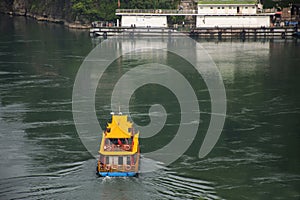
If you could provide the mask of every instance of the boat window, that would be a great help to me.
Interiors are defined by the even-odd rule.
[[[127,156],[126,163],[127,165],[131,165],[131,161],[130,156]]]
[[[99,159],[101,164],[103,164],[105,159],[105,156],[100,155]]]
[[[131,146],[132,142],[132,138],[129,138],[128,140],[128,144],[130,144]]]
[[[125,144],[129,144],[129,140],[126,138],[127,139],[123,139],[125,140]]]
[[[107,133],[110,133],[110,130],[112,129],[108,128],[106,130]]]
[[[109,164],[109,157],[107,156],[105,156],[105,164]]]
[[[123,156],[119,156],[118,159],[118,165],[123,165]]]
[[[112,144],[117,145],[118,143],[118,139],[109,139]]]
[[[106,145],[110,145],[110,140],[108,139],[106,139],[105,142]]]

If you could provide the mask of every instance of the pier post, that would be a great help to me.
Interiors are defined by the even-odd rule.
[[[270,30],[270,34],[271,32],[273,39],[274,37],[274,28],[271,27]]]
[[[218,39],[221,40],[222,38],[222,31],[220,29],[218,32]]]
[[[106,39],[107,39],[107,32],[104,32],[103,34],[103,38]]]
[[[246,34],[246,32],[244,28],[240,33],[240,38],[244,40],[245,40]]]

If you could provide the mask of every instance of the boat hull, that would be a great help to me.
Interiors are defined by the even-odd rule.
[[[102,177],[136,177],[137,175],[137,173],[135,172],[99,172],[98,174]]]
[[[128,120],[128,116],[119,114],[120,115],[113,115],[110,123],[108,123],[105,130],[102,134],[102,137],[99,151],[99,156],[96,169],[97,173],[96,174],[102,177],[130,177],[137,176],[139,166],[140,152],[138,136],[139,138],[139,132],[133,127],[133,123]]]

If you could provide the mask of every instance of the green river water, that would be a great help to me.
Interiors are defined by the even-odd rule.
[[[197,96],[201,112],[200,123],[196,138],[186,152],[174,163],[151,172],[141,172],[138,178],[98,178],[95,174],[96,159],[90,155],[78,136],[72,113],[72,91],[77,72],[81,64],[90,51],[100,43],[102,39],[93,39],[89,37],[88,31],[70,30],[61,25],[39,22],[21,17],[12,17],[0,15],[0,175],[0,199],[191,199],[234,199],[239,200],[300,199],[300,42],[294,39],[286,40],[277,39],[271,40],[244,41],[236,40],[198,40],[217,66],[223,78],[227,100],[227,109],[225,123],[220,138],[211,152],[203,159],[198,158],[199,148],[209,124],[211,113],[209,94],[201,77],[188,64],[172,54],[156,55],[161,62],[174,67],[189,80]],[[134,121],[141,126],[149,124],[148,109],[152,104],[161,104],[168,114],[165,125],[160,133],[150,138],[140,138],[142,152],[150,152],[163,146],[171,140],[179,126],[181,111],[175,96],[167,88],[157,85],[145,86],[136,90],[130,101],[130,109]],[[107,70],[99,82],[96,93],[95,106],[101,127],[110,119],[110,96],[114,85],[124,72],[137,65],[153,62],[153,55],[126,55],[114,62]],[[141,168],[148,167],[142,163]]]

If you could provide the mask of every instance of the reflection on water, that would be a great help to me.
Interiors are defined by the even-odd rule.
[[[167,168],[159,168],[154,172],[140,174],[139,178],[97,178],[95,174],[96,162],[87,152],[77,136],[72,116],[72,87],[77,70],[85,57],[94,46],[87,33],[69,30],[59,25],[43,23],[39,24],[31,20],[18,17],[12,18],[0,15],[1,29],[7,32],[0,32],[0,151],[0,199],[157,199],[252,199],[299,199],[300,170],[299,145],[300,95],[298,91],[300,70],[300,47],[298,41],[225,41],[221,42],[207,41],[197,41],[205,48],[217,65],[223,77],[226,90],[228,110],[224,129],[220,139],[211,153],[205,159],[198,159],[197,154],[209,122],[210,112],[209,95],[200,78],[193,75],[194,70],[184,69],[184,63],[167,56],[161,58],[171,59],[165,62],[175,65],[180,62],[181,72],[200,85],[193,85],[197,92],[201,113],[201,119],[197,137],[184,156]],[[143,125],[149,122],[147,115],[149,105],[158,102],[166,106],[168,111],[167,129],[170,133],[178,127],[180,110],[176,107],[178,103],[172,94],[159,86],[137,91],[132,102],[133,118]],[[109,117],[110,107],[109,95],[105,95],[110,89],[113,83],[104,78],[101,83],[106,83],[98,90],[96,108],[101,114],[100,124],[106,122]],[[155,138],[142,141],[142,150],[150,151]],[[162,97],[148,98],[148,94],[155,94],[163,89],[166,94]],[[123,72],[112,66],[106,74]],[[135,60],[124,65],[125,70],[141,60]],[[158,142],[163,144],[171,139],[167,137]]]

